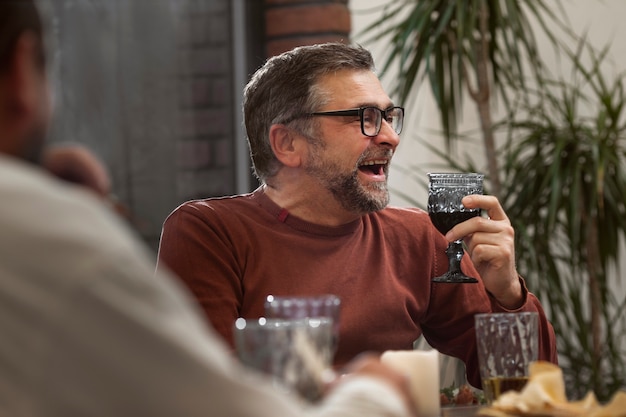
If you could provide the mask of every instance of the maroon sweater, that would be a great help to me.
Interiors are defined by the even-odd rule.
[[[296,218],[275,204],[260,189],[248,195],[187,202],[176,209],[165,221],[159,251],[159,265],[165,264],[181,277],[194,294],[212,325],[232,346],[232,326],[237,317],[256,318],[264,315],[264,301],[267,295],[310,295],[331,293],[340,296],[341,302],[339,346],[334,360],[337,365],[342,365],[361,352],[394,349],[411,349],[414,341],[423,333],[428,342],[440,352],[460,358],[466,363],[468,378],[473,385],[480,386],[475,343],[474,314],[495,311],[508,311],[486,292],[482,281],[477,284],[433,284],[430,278],[443,274],[448,268],[445,239],[431,224],[428,214],[419,209],[386,208],[339,227],[320,226]],[[539,302],[524,286],[526,301],[520,311],[539,311],[540,359],[556,362],[556,350],[554,333]],[[462,264],[463,271],[470,276],[480,277],[466,255]]]

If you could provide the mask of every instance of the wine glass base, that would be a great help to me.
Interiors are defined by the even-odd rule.
[[[446,273],[446,274],[432,279],[432,282],[441,283],[478,283],[478,280],[472,277],[467,276],[462,274],[452,274]]]

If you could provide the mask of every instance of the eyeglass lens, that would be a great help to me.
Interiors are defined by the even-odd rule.
[[[398,135],[401,132],[403,123],[403,113],[401,108],[395,107],[385,110],[381,110],[375,107],[365,107],[362,112],[362,127],[363,133],[367,136],[375,136],[379,134],[381,128],[383,117],[384,116],[386,120]]]

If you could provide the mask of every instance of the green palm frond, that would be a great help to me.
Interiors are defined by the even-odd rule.
[[[531,18],[553,44],[558,45],[558,39],[551,28],[556,26],[568,32],[567,26],[561,23],[552,9],[542,0],[406,0],[392,2],[385,7],[379,18],[358,35],[365,38],[364,43],[381,40],[389,44],[381,71],[383,75],[397,65],[401,76],[395,79],[393,93],[399,97],[399,102],[406,102],[417,90],[416,86],[423,80],[428,81],[440,111],[444,133],[450,141],[456,131],[461,104],[466,91],[473,95],[499,93],[504,103],[509,103],[509,97],[505,88],[506,80],[516,80],[524,87],[527,79],[541,80],[541,75],[544,67],[538,53],[537,43],[531,25]],[[492,91],[479,91],[477,84],[478,65],[487,64],[492,83]],[[404,16],[398,21],[397,15]]]
[[[608,271],[611,266],[617,268],[621,240],[626,236],[626,142],[624,74],[620,74],[610,82],[604,77],[606,50],[594,51],[583,40],[578,48],[568,54],[574,68],[567,81],[559,79],[548,82],[535,106],[519,108],[514,117],[505,123],[512,133],[505,161],[505,182],[504,205],[518,232],[517,239],[518,266],[528,277],[539,296],[547,302],[551,317],[558,334],[560,354],[565,359],[564,370],[571,396],[580,397],[591,389],[605,401],[618,388],[626,385],[623,341],[626,336],[626,301],[618,299],[611,293]],[[602,343],[598,344],[591,335],[596,326],[602,334]],[[583,102],[596,113],[582,114]],[[597,306],[599,316],[594,317],[590,310],[591,305]]]

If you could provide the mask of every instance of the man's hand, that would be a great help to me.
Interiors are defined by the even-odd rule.
[[[76,144],[64,144],[50,147],[44,150],[42,161],[42,166],[52,174],[60,179],[76,184],[81,185],[94,192],[101,197],[106,197],[110,194],[111,185],[109,175],[107,170],[103,163],[90,151],[86,147]]]
[[[365,353],[360,355],[346,366],[343,371],[347,372],[329,384],[328,389],[332,389],[335,385],[340,384],[344,378],[350,378],[353,376],[367,376],[380,379],[392,386],[403,398],[407,408],[413,415],[417,415],[415,405],[411,396],[409,386],[409,380],[406,376],[399,373],[381,362],[379,356],[372,354]]]
[[[480,208],[486,212],[488,217],[476,217],[461,223],[457,225],[446,234],[446,239],[451,242],[458,239],[464,239],[470,257],[483,280],[486,288],[498,301],[504,308],[515,309],[521,307],[523,300],[522,290],[515,265],[514,231],[508,218],[496,197],[483,195],[472,195],[465,197],[462,201],[464,206],[471,209]]]

